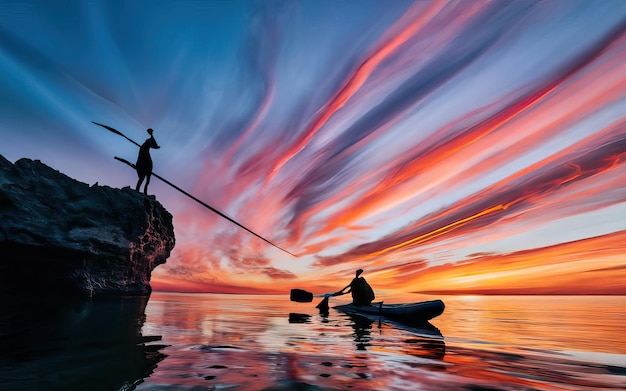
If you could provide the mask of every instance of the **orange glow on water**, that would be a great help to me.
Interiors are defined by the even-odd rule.
[[[446,313],[432,321],[436,328],[430,331],[399,328],[389,323],[356,316],[348,316],[332,309],[328,317],[316,314],[312,303],[289,303],[282,296],[184,295],[156,293],[146,311],[147,329],[162,335],[168,356],[147,381],[149,385],[179,384],[191,387],[215,384],[235,384],[253,389],[266,389],[277,382],[292,389],[303,383],[313,384],[325,389],[361,388],[410,389],[443,390],[470,386],[528,388],[555,390],[576,387],[601,389],[619,384],[619,372],[609,373],[610,367],[584,360],[586,351],[592,358],[594,352],[609,352],[616,359],[626,352],[621,325],[625,310],[618,297],[513,297],[445,296]],[[588,317],[590,308],[596,308],[596,317]],[[419,300],[414,295],[401,298],[407,301]]]

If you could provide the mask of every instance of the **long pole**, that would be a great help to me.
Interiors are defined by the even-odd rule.
[[[199,199],[172,183],[164,178],[153,172],[152,175],[200,204],[215,213],[224,218],[257,237],[276,248],[296,258],[294,254],[280,247],[244,226],[235,220]],[[114,133],[123,137],[134,144],[140,146],[137,142],[129,138],[117,130],[111,127],[91,121],[95,124],[101,126]],[[115,159],[128,165],[134,169],[137,167],[132,163],[120,157],[115,157]]]
[[[119,131],[111,127],[92,121],[92,123],[93,123],[102,127],[122,137],[139,147],[140,147],[140,144],[129,138]]]

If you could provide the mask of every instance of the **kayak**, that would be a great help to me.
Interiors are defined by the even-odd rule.
[[[351,314],[358,314],[382,316],[391,319],[407,323],[422,323],[434,318],[442,314],[445,308],[443,301],[439,300],[432,300],[429,301],[401,304],[395,304],[373,303],[368,306],[358,306],[350,304],[335,306],[333,308],[340,311]]]

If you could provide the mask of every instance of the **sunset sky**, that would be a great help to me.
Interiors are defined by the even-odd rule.
[[[0,2],[0,154],[13,162],[23,157],[36,159],[80,181],[114,187],[135,186],[136,172],[113,159],[114,155],[135,161],[138,147],[90,122],[109,124],[140,143],[146,139],[149,126],[162,149],[152,151],[155,172],[297,256],[290,256],[233,225],[154,178],[148,190],[173,214],[177,245],[167,263],[154,270],[152,284],[155,289],[200,292],[283,293],[296,286],[321,294],[342,288],[360,267],[377,292],[425,292],[626,294],[626,0],[474,1],[289,0],[281,1],[21,1]]]

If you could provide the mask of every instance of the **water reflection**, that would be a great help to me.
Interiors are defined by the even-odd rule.
[[[295,313],[289,313],[289,323],[310,323],[311,321],[311,316],[307,314]]]
[[[69,302],[50,299],[0,298],[0,390],[83,390],[226,389],[265,390],[319,389],[449,390],[454,389],[526,389],[559,390],[623,389],[624,361],[623,298],[490,298],[450,297],[445,300],[450,310],[430,324],[412,325],[342,313],[331,308],[329,315],[319,315],[313,304],[289,303],[282,297],[215,295],[191,295],[154,293],[147,308],[144,300],[81,301]],[[583,350],[592,342],[593,349]]]
[[[362,351],[367,350],[367,346],[369,346],[372,338],[372,326],[374,322],[368,318],[363,316],[352,314],[348,314],[351,322],[351,327],[355,330],[353,335],[356,349]]]
[[[600,315],[597,299],[590,306],[579,306],[585,298],[556,299],[516,298],[445,298],[450,311],[433,320],[433,324],[407,325],[383,319],[379,327],[379,317],[350,316],[331,308],[328,315],[320,314],[314,303],[291,303],[284,297],[216,295],[190,295],[155,293],[146,310],[147,319],[143,331],[163,336],[168,356],[136,390],[171,389],[237,389],[252,390],[341,389],[420,390],[560,390],[623,389],[624,370],[622,350],[623,342],[623,304],[604,298],[598,301],[609,309]],[[556,343],[569,350],[579,345],[583,339],[610,342],[613,355],[596,357],[602,364],[575,358],[569,353],[546,349],[546,345]],[[571,331],[564,340],[550,326],[558,322],[558,330],[586,330],[579,325],[592,308],[596,313],[594,320],[603,323],[596,333],[577,336]],[[530,312],[538,309],[545,317],[530,317]],[[581,307],[586,311],[568,315],[568,311]],[[406,303],[421,300],[407,298]]]
[[[159,351],[165,346],[153,343],[160,340],[161,336],[144,336],[141,331],[145,320],[144,310],[148,301],[144,298],[109,299],[96,301],[61,298],[8,297],[0,297],[0,384],[2,389],[19,390],[68,390],[73,389],[106,390],[131,390],[149,376],[166,356]]]
[[[405,347],[403,353],[434,360],[443,360],[445,353],[445,343],[442,335],[438,328],[428,322],[421,322],[410,326],[404,325],[406,330],[411,332],[414,337],[403,340]],[[355,314],[346,314],[350,321],[350,325],[354,331],[353,336],[356,350],[363,351],[367,350],[368,346],[372,345],[372,340],[376,334],[384,334],[381,321],[375,321],[368,317]],[[398,325],[387,324],[385,328],[392,327],[398,327]]]

